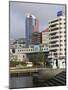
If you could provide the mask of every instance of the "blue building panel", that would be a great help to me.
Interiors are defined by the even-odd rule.
[[[63,15],[63,11],[59,11],[58,13],[57,11],[57,16],[62,16]]]

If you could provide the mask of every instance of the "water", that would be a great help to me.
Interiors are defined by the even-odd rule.
[[[17,77],[11,77],[9,81],[9,87],[12,88],[24,88],[27,87],[25,88],[29,87],[33,87],[33,77],[31,76],[21,76]]]
[[[21,73],[21,76],[19,75],[20,76],[16,75],[18,76],[14,75],[10,75],[9,82],[9,87],[12,88],[24,88],[33,87],[40,86],[38,87],[42,86],[45,86],[45,81],[48,79],[53,77],[57,74],[58,74],[64,70],[62,69],[55,69],[57,70],[53,69],[48,69],[44,70],[40,71],[42,72],[31,74],[33,75],[29,74],[31,75],[27,74],[23,75],[25,74],[22,75]],[[45,78],[45,79],[44,80],[44,78]]]

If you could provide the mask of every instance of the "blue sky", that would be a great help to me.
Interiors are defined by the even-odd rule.
[[[57,17],[57,12],[63,10],[61,11],[65,12],[65,5],[61,5],[51,4],[44,4],[30,3],[16,2],[10,2],[10,39],[14,39],[21,38],[25,37],[25,19],[27,14],[30,13],[37,17],[39,20],[39,31],[41,31],[48,27],[48,21],[53,19],[53,18]]]

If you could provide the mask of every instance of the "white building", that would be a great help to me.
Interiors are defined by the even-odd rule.
[[[30,53],[39,52],[40,50],[40,48],[37,44],[35,47],[35,44],[33,48],[29,47],[30,48],[22,48],[10,49],[10,53],[13,54],[17,53],[18,54],[22,54],[26,53],[24,54]],[[42,53],[43,52],[47,52],[48,51],[48,47],[43,47],[41,46]]]
[[[20,39],[16,40],[16,48],[23,48],[27,45],[26,44],[25,38],[18,38]]]
[[[48,44],[49,42],[49,35],[48,28],[43,31],[42,32],[42,44]]]
[[[22,48],[10,49],[10,57],[11,55],[10,60],[14,60],[17,59],[17,61],[25,61],[23,60],[28,61],[29,59],[27,56],[28,53],[36,53],[40,51],[40,46],[38,45],[32,45],[34,46],[30,46],[29,48]],[[48,47],[43,47],[41,46],[42,53],[43,52],[48,52]]]
[[[25,38],[20,38],[17,40],[10,40],[10,48],[24,48],[26,45]]]
[[[10,61],[28,61],[27,56],[27,55],[23,53],[24,54],[20,53],[21,54],[17,53],[10,53]]]
[[[57,58],[58,62],[58,67],[61,68],[66,67],[64,66],[65,62],[65,58],[66,52],[65,53],[66,47],[65,48],[66,42],[66,29],[65,31],[66,26],[64,25],[66,25],[65,16],[59,16],[54,19],[49,21],[49,51],[54,54],[55,58]],[[49,57],[50,59],[52,56],[52,54],[50,54]]]

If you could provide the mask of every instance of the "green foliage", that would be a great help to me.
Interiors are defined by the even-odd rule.
[[[42,63],[45,68],[45,55],[42,51],[41,47],[40,46],[40,51],[38,53],[38,61],[41,65]]]
[[[20,61],[10,61],[10,67],[15,67],[15,66],[20,64],[24,66],[25,64],[26,66],[26,62]]]
[[[15,67],[18,63],[15,61],[10,61],[10,67]]]

